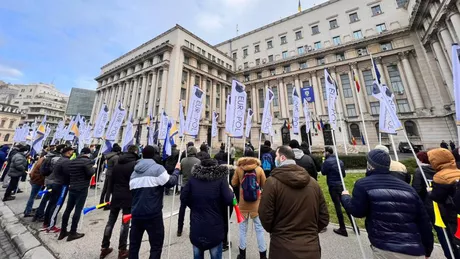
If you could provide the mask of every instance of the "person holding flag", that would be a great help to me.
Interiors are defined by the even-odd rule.
[[[18,152],[12,157],[9,169],[7,173],[11,178],[11,179],[3,197],[2,201],[10,201],[15,199],[15,196],[12,196],[12,192],[18,188],[18,184],[20,179],[26,172],[28,168],[26,155],[29,153],[30,147],[29,145],[19,147]]]

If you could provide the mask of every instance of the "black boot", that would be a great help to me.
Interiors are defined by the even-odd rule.
[[[267,259],[266,253],[268,252],[266,251],[262,252],[258,252],[260,253],[260,259]]]
[[[74,232],[70,232],[72,233],[69,233],[67,240],[68,242],[71,241],[82,238],[82,236],[83,238],[85,234]]]
[[[340,228],[338,229],[333,229],[333,232],[339,235],[346,237],[348,237],[348,234],[346,229],[344,228]]]
[[[238,254],[237,259],[246,259],[246,250],[244,249],[239,248],[239,256]]]

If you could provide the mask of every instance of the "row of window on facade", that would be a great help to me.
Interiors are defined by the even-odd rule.
[[[406,132],[409,137],[418,137],[420,136],[416,123],[412,121],[409,120],[404,122],[404,127]],[[351,123],[349,127],[350,129],[351,136],[358,140],[359,142],[359,140],[363,135],[359,125],[355,123]],[[378,121],[375,125],[375,130],[376,128],[377,135],[379,135],[379,124]],[[382,133],[382,138],[388,138],[388,134],[384,133]]]
[[[3,141],[5,142],[9,141],[10,137],[10,135],[8,132],[7,135],[6,133],[4,137],[3,135]],[[2,138],[2,134],[0,132],[0,138]]]
[[[197,53],[203,55],[205,58],[207,53],[207,58],[211,61],[212,61],[220,65],[221,66],[225,67],[230,70],[232,69],[232,65],[229,64],[219,58],[218,58],[210,53],[208,53],[203,49],[197,46],[196,47],[196,51]],[[185,46],[189,48],[194,51],[195,51],[195,44],[190,42],[187,40],[185,40]]]
[[[10,119],[8,126],[9,127],[6,127],[7,123],[7,119],[0,119],[0,128],[5,128],[12,129],[16,120],[12,119]]]
[[[184,63],[188,65],[190,65],[190,58],[188,56],[184,55]],[[222,80],[222,72],[219,70],[217,70],[217,77],[221,78]],[[196,67],[201,70],[201,66],[202,64],[197,59],[197,63]],[[225,80],[229,82],[231,82],[231,77],[227,75],[226,76]],[[208,71],[205,72],[209,72],[209,68]]]

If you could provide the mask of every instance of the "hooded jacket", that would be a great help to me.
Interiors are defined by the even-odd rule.
[[[147,219],[162,218],[163,199],[164,187],[171,188],[177,184],[179,170],[176,169],[172,175],[169,175],[165,168],[157,163],[152,159],[140,159],[134,167],[134,171],[131,175],[129,184],[132,196],[132,209],[131,213],[133,219]]]
[[[25,174],[27,169],[27,160],[23,152],[17,152],[12,158],[10,167],[8,171],[8,175],[11,177],[19,177]]]
[[[185,158],[181,160],[181,172],[183,176],[182,182],[182,186],[186,186],[187,183],[191,176],[193,167],[196,165],[199,165],[201,162],[201,160],[196,157],[196,153],[192,152],[193,153],[188,153],[188,157]]]
[[[262,160],[261,163],[263,162],[263,155],[268,153],[269,154],[270,154],[272,158],[271,162],[270,160],[272,170],[276,167],[275,164],[276,153],[274,153],[274,152],[269,146],[265,145],[261,145],[260,150],[260,159]],[[269,177],[271,173],[271,169],[269,172],[268,170],[266,171],[264,170],[266,178],[267,177]]]
[[[232,187],[240,187],[237,189],[239,192],[239,202],[238,204],[241,212],[247,219],[248,213],[252,219],[258,216],[258,211],[260,200],[260,195],[258,200],[253,202],[246,202],[244,199],[243,190],[241,186],[242,181],[244,177],[245,172],[251,172],[255,169],[258,184],[260,188],[264,187],[266,181],[266,177],[264,172],[260,165],[260,160],[250,157],[241,157],[237,162],[237,167],[234,174],[232,178]]]
[[[329,155],[324,162],[322,166],[321,171],[322,174],[327,176],[327,185],[330,186],[340,186],[342,185],[341,181],[339,168],[337,164],[337,161],[335,155]],[[342,176],[346,178],[346,173],[344,165],[344,164],[340,159],[339,164],[340,162],[340,167],[342,171]]]
[[[353,199],[348,195],[342,195],[342,201],[343,205],[347,212],[358,218],[366,217],[365,224],[369,239],[371,244],[377,248],[382,250],[414,256],[423,256],[430,257],[433,247],[434,242],[431,223],[424,206],[421,200],[413,188],[406,183],[390,175],[389,169],[376,169],[368,172],[366,177],[359,180],[355,183],[353,191]]]
[[[9,167],[10,169],[12,159],[16,153],[17,154],[19,152],[19,148],[17,147],[13,147],[9,152],[7,159],[6,157],[7,161],[7,165],[4,172],[9,172]]]
[[[9,147],[6,145],[4,145],[0,150],[0,168],[1,168],[6,160],[7,155],[8,153]]]
[[[94,173],[93,162],[89,157],[83,155],[79,155],[76,159],[70,161],[67,170],[70,179],[69,184],[69,190],[81,190],[89,187],[91,177]]]
[[[51,163],[50,166],[49,171],[47,170],[45,170],[49,172],[43,172],[42,175],[43,173],[46,177],[45,178],[45,184],[47,185],[56,183],[55,182],[55,176],[54,172],[55,166],[57,162],[61,157],[61,155],[59,152],[55,151],[51,151],[45,156],[45,160],[47,160]],[[41,167],[39,171],[43,171]]]
[[[134,153],[124,153],[119,156],[118,163],[114,167],[112,173],[112,181],[109,182],[112,184],[112,197],[110,206],[116,208],[131,208],[132,204],[132,195],[130,191],[130,187],[129,185],[132,172],[133,173],[138,157],[138,155]]]
[[[304,154],[303,150],[296,148],[291,149],[293,150],[295,157],[294,161],[295,159],[296,164],[302,167],[307,171],[310,176],[317,180],[318,175],[315,164],[313,160],[310,156]]]
[[[229,164],[228,159],[228,153],[222,150],[221,150],[215,155],[214,159],[216,159],[218,161],[219,165]]]
[[[259,216],[265,230],[270,233],[271,240],[269,253],[271,258],[275,259],[284,258],[294,259],[309,258],[317,259],[321,258],[321,251],[318,233],[328,225],[329,221],[329,214],[323,193],[317,182],[310,177],[303,168],[295,164],[294,160],[285,160],[281,166],[273,170],[271,176],[266,180],[259,207]]]
[[[392,160],[390,166],[390,174],[403,181],[409,184],[410,184],[411,180],[411,175],[408,173],[405,165],[398,161],[396,161]]]
[[[181,194],[181,203],[185,204],[191,209],[190,220],[190,239],[192,244],[202,250],[206,250],[214,247],[223,242],[225,235],[225,229],[226,211],[224,208],[231,205],[234,195],[228,184],[227,178],[228,176],[228,171],[227,167],[218,165],[214,159],[203,160],[201,165],[195,167],[192,173],[192,176],[183,190]]]
[[[106,176],[112,176],[112,172],[114,167],[118,162],[119,157],[119,153],[117,152],[109,152],[109,153],[104,156],[106,156],[107,166],[106,172]]]
[[[201,161],[205,160],[206,159],[210,159],[210,156],[208,152],[204,151],[201,151],[196,154],[196,158],[200,160]]]
[[[67,169],[68,169],[71,162],[70,157],[63,156],[59,158],[54,166],[52,175],[54,175],[54,183],[56,184],[65,185],[69,185],[70,183],[70,177],[69,173]],[[90,158],[91,163],[90,163],[92,166],[92,162]]]
[[[36,163],[36,164],[32,169],[30,175],[30,180],[31,184],[35,184],[41,186],[45,185],[44,184],[45,178],[39,171],[40,168],[45,159],[45,157],[41,157]]]

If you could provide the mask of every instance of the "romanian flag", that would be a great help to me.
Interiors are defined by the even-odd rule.
[[[356,140],[353,136],[352,138],[352,142],[353,146],[356,146],[357,144]]]
[[[318,130],[322,131],[320,130],[322,130],[320,122],[317,122],[317,126]]]
[[[357,90],[358,94],[359,93],[361,88],[359,82],[358,76],[353,72],[353,79],[354,79]]]
[[[80,133],[79,132],[78,126],[78,122],[74,122],[71,128],[71,131],[74,136],[79,137]]]
[[[298,5],[298,12],[301,12],[302,10],[301,4],[300,0],[299,0]]]

